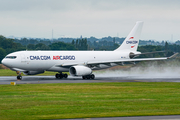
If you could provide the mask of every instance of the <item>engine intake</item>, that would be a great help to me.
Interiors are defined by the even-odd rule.
[[[70,67],[69,71],[72,76],[82,76],[89,75],[93,72],[92,71],[89,67],[83,66],[74,66]]]

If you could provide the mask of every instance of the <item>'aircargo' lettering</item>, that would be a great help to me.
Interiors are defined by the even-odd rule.
[[[75,60],[75,56],[68,55],[70,56],[66,55],[68,56],[53,56],[53,60]]]

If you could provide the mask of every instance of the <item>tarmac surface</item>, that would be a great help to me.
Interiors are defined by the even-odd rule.
[[[66,120],[180,120],[180,115],[172,115],[170,116],[145,116],[131,117],[120,117],[106,118],[93,118],[79,119],[63,119]]]
[[[82,77],[74,77],[70,76],[66,79],[56,79],[55,76],[23,76],[22,80],[21,81],[17,81],[16,76],[3,76],[1,77],[0,78],[0,84],[10,84],[10,82],[16,82],[16,84],[34,84],[51,83],[90,83],[107,82],[180,82],[180,76],[173,77],[169,77],[165,76],[166,77],[158,76],[154,77],[130,76],[123,76],[117,77],[119,76],[113,77],[108,77],[98,76],[94,79],[92,80],[90,79],[86,80],[88,79],[83,80]]]

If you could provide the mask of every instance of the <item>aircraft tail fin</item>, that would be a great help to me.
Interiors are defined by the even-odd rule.
[[[125,50],[132,51],[137,51],[138,46],[139,42],[140,35],[142,30],[143,22],[142,21],[138,21],[138,23],[137,21],[135,25],[129,34],[119,48],[118,47],[115,51]]]

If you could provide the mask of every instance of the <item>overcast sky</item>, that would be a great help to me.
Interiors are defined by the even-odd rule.
[[[6,36],[26,37],[45,38],[52,38],[52,28],[54,32],[54,38],[64,37],[71,37],[76,38],[81,36],[85,37],[89,37],[93,36],[99,38],[110,36],[115,37],[126,37],[130,31],[137,21],[144,21],[143,32],[142,30],[141,39],[146,40],[152,39],[155,40],[171,40],[173,37],[173,41],[180,40],[180,0],[0,0],[0,34]]]

